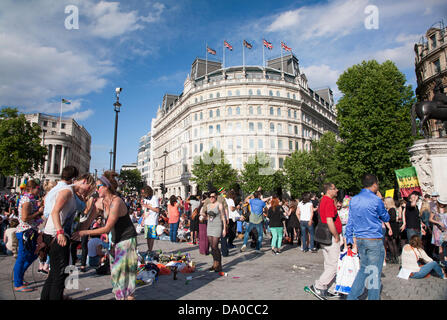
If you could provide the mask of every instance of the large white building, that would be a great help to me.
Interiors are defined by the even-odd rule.
[[[47,148],[48,152],[44,166],[36,176],[44,180],[51,180],[55,181],[60,180],[62,171],[65,166],[72,165],[78,168],[80,174],[88,173],[90,169],[91,153],[91,136],[87,130],[76,122],[73,118],[59,117],[38,113],[33,114],[25,114],[26,120],[32,123],[37,123],[42,129],[42,142]]]
[[[300,72],[298,61],[295,56],[289,55],[285,57],[269,60],[266,67],[258,66],[243,66],[223,68],[220,63],[202,60],[198,58],[193,62],[190,75],[185,79],[183,92],[179,95],[166,94],[151,127],[152,143],[153,187],[161,195],[160,184],[164,183],[167,190],[167,196],[173,194],[186,197],[189,192],[194,193],[198,191],[196,186],[190,179],[194,158],[201,155],[213,147],[224,151],[226,159],[237,169],[242,169],[245,161],[258,153],[266,153],[274,170],[282,168],[285,158],[296,150],[310,150],[311,139],[319,139],[324,132],[329,131],[338,132],[332,92],[329,88],[314,91],[308,88],[306,76]]]

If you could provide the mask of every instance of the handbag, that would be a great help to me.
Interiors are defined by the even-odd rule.
[[[318,210],[318,223],[315,229],[315,233],[314,237],[315,241],[321,244],[326,245],[331,245],[332,243],[332,234],[329,229],[327,223],[322,223],[321,220],[320,212]],[[338,217],[336,216],[335,216],[334,220]]]

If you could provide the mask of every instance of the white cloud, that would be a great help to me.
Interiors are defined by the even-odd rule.
[[[73,118],[78,121],[80,120],[84,120],[88,118],[94,114],[94,111],[91,109],[86,110],[81,112],[77,112],[70,115],[68,116],[72,118]]]
[[[340,71],[336,70],[325,64],[321,65],[312,65],[308,67],[302,67],[301,72],[305,74],[308,80],[309,87],[312,89],[317,89],[327,87],[331,88],[333,91],[334,97],[337,98],[341,95],[337,88],[336,83],[341,73]]]
[[[298,9],[279,14],[271,24],[267,27],[266,31],[269,32],[287,31],[306,39],[317,37],[336,39],[347,35],[362,26],[364,18],[364,8],[368,5],[368,0],[336,0],[323,5],[305,6]]]

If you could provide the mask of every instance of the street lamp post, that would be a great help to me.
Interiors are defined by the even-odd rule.
[[[118,114],[120,111],[121,104],[119,102],[119,94],[121,93],[122,89],[123,88],[116,88],[116,101],[114,104],[114,110],[116,114],[115,121],[114,139],[113,154],[113,165],[112,170],[115,171],[116,161],[116,152],[117,136],[118,116]]]
[[[110,155],[110,159],[109,170],[113,169],[112,168],[112,158],[113,152],[111,149],[109,153]]]
[[[164,202],[165,196],[165,189],[166,191],[165,183],[165,179],[166,173],[165,175],[166,167],[166,157],[168,153],[167,150],[164,150],[163,154],[164,156],[164,162],[163,177],[163,181],[162,198]]]

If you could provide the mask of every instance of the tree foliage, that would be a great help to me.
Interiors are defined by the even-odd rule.
[[[23,114],[19,114],[17,109],[13,108],[3,108],[0,112],[0,175],[7,176],[17,175],[21,176],[26,173],[32,176],[44,163],[47,152],[46,147],[42,146],[42,142],[40,137],[42,130],[38,124],[28,122]]]
[[[238,181],[238,175],[236,170],[232,168],[230,163],[226,159],[223,151],[212,148],[209,152],[205,152],[202,156],[195,158],[193,163],[191,180],[197,183],[198,188],[201,190],[208,190],[212,187],[217,188],[223,187],[226,189],[230,189],[234,188]]]
[[[255,156],[250,157],[246,163],[244,163],[244,168],[241,172],[241,189],[246,193],[251,193],[255,191],[261,186],[264,192],[271,193],[276,193],[280,192],[285,183],[286,180],[281,170],[276,171],[271,168],[269,159],[264,153],[260,153]]]
[[[119,179],[122,180],[123,186],[123,191],[126,192],[135,191],[139,191],[144,185],[145,184],[143,179],[139,170],[135,169],[131,169],[133,170],[122,170],[119,175]]]
[[[414,140],[411,134],[411,105],[415,102],[411,86],[405,86],[406,78],[390,60],[380,64],[374,59],[351,67],[340,76],[337,82],[338,88],[343,94],[337,105],[337,118],[339,125],[339,133],[342,143],[337,150],[337,158],[345,174],[347,188],[357,192],[361,187],[361,177],[366,173],[371,173],[377,176],[383,188],[393,188],[395,179],[394,170],[409,166],[410,160],[408,149],[412,144]]]

